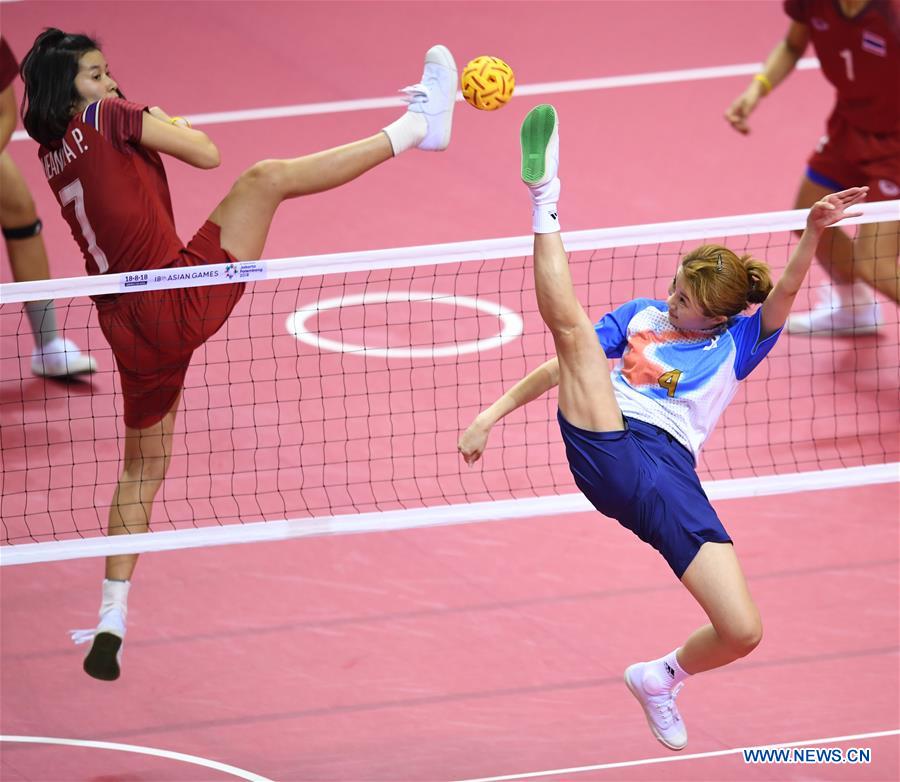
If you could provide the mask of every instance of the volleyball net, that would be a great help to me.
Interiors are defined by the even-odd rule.
[[[11,564],[209,545],[540,515],[591,509],[573,485],[556,423],[554,391],[515,412],[495,427],[481,462],[469,469],[457,453],[457,439],[478,412],[553,353],[552,341],[537,311],[532,272],[532,237],[515,238],[46,281],[0,285],[0,518],[0,564]],[[877,334],[831,338],[784,334],[765,362],[745,381],[704,448],[697,468],[712,499],[897,480],[900,443],[900,330],[896,305],[882,301],[882,324]],[[123,447],[122,401],[114,359],[98,325],[91,295],[138,295],[144,290],[191,285],[229,285],[246,281],[246,293],[224,327],[193,355],[178,415],[171,466],[154,506],[150,533],[106,537],[108,508],[120,473]],[[717,242],[767,261],[778,276],[807,217],[805,210],[564,233],[578,296],[594,321],[614,307],[636,297],[664,298],[680,257],[699,243]],[[97,358],[99,371],[85,380],[62,383],[33,377],[29,365],[33,342],[22,301],[55,298],[61,332]],[[851,234],[862,225],[896,247],[900,200],[863,206],[864,216],[844,224]],[[794,311],[813,307],[822,273],[815,270]]]

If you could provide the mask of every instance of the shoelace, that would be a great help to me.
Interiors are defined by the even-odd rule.
[[[399,91],[403,93],[402,100],[408,104],[421,103],[427,102],[430,95],[428,87],[424,84],[420,82],[403,88]]]
[[[669,728],[676,720],[680,720],[680,716],[677,711],[675,705],[675,699],[679,693],[683,686],[683,682],[678,684],[668,693],[650,697],[651,700],[662,718],[662,728]]]
[[[96,633],[96,629],[92,628],[91,629],[71,630],[69,632],[70,638],[74,644],[79,645],[92,641]]]

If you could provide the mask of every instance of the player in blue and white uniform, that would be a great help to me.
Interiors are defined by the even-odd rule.
[[[767,265],[748,256],[740,257],[721,245],[703,245],[680,260],[666,300],[639,299],[623,304],[593,325],[575,296],[558,222],[558,121],[554,107],[546,105],[531,110],[522,127],[522,178],[531,190],[533,206],[535,288],[540,313],[553,336],[557,355],[526,376],[479,415],[460,438],[459,450],[469,465],[480,459],[492,426],[505,415],[559,385],[559,423],[574,481],[593,505],[657,549],[709,617],[710,623],[694,631],[680,648],[656,660],[634,664],[625,671],[625,682],[643,707],[654,736],[671,750],[683,749],[688,736],[674,699],[688,675],[723,666],[750,653],[761,640],[762,626],[731,541],[702,488],[694,466],[701,447],[742,380],[763,360],[778,338],[825,227],[857,214],[846,210],[864,199],[868,188],[854,188],[824,197],[811,208],[806,228],[780,280],[773,285]],[[742,314],[754,302],[762,305],[751,315]],[[611,371],[607,358],[622,359]]]

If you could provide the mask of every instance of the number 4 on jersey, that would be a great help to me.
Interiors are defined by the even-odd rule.
[[[674,370],[668,371],[659,376],[658,381],[658,385],[663,388],[666,389],[668,397],[673,397],[677,386],[681,376],[683,374],[681,370]]]

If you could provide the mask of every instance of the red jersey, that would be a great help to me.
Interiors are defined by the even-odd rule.
[[[106,98],[91,104],[71,120],[64,137],[50,148],[41,146],[38,153],[46,176],[68,224],[85,258],[88,274],[116,273],[164,267],[176,259],[183,246],[176,233],[166,175],[160,156],[140,145],[144,106],[116,98]]]
[[[17,61],[5,39],[0,36],[0,91],[4,90],[14,81],[18,74],[19,68]]]
[[[837,91],[837,102],[832,115],[839,114],[851,125],[861,130],[874,133],[897,132],[900,128],[900,13],[898,0],[873,0],[854,18],[846,18],[837,0],[784,0],[784,10],[793,20],[807,26],[824,75]]]

